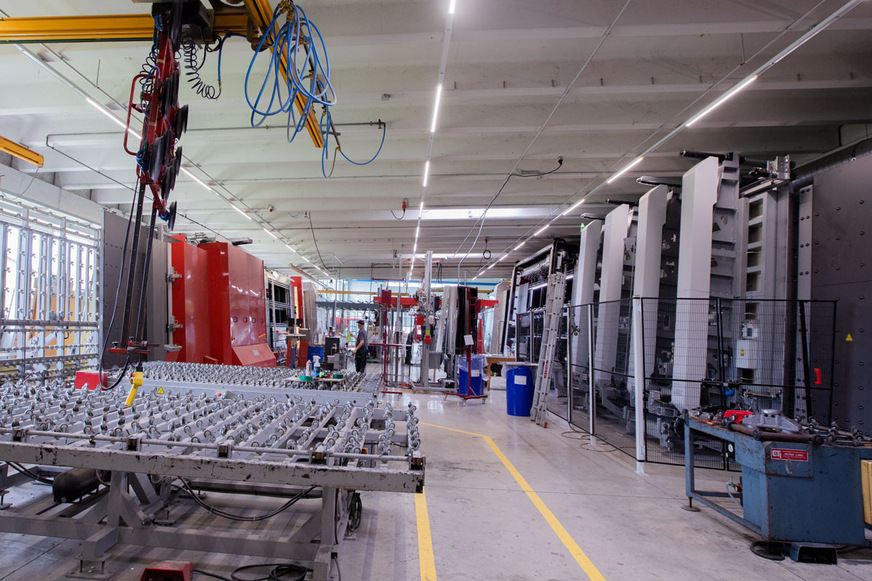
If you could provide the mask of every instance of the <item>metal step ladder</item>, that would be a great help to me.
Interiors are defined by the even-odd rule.
[[[552,370],[564,302],[566,275],[560,272],[549,275],[546,292],[546,302],[543,325],[542,338],[539,356],[533,403],[531,413],[531,419],[539,425],[547,426],[547,396],[551,386]]]

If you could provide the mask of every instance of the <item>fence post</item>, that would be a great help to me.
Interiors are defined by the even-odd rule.
[[[572,425],[572,385],[573,363],[572,357],[573,345],[572,336],[573,338],[573,313],[572,304],[567,308],[566,321],[566,367],[565,380],[567,392],[567,422]]]
[[[596,446],[595,427],[595,418],[596,408],[595,410],[596,394],[594,371],[594,343],[595,339],[594,322],[594,303],[588,304],[588,358],[589,380],[589,422],[590,444]]]
[[[646,432],[644,408],[645,402],[644,396],[645,380],[644,337],[644,326],[642,297],[633,297],[632,328],[634,355],[634,394],[635,416],[636,460],[636,472],[644,475],[644,464],[646,456]]]

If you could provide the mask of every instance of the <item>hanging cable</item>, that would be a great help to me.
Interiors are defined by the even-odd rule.
[[[316,237],[311,217],[311,213],[307,213],[306,215],[309,222],[311,234],[312,232],[313,242],[321,264],[325,270],[329,271],[329,269],[326,265],[321,254],[318,246]]]
[[[325,178],[332,176],[338,154],[354,165],[363,166],[372,163],[380,154],[386,138],[386,124],[379,119],[378,125],[383,131],[376,154],[366,161],[355,161],[343,152],[333,125],[330,108],[337,104],[337,97],[331,81],[331,67],[324,39],[316,25],[309,20],[304,10],[290,1],[282,1],[275,9],[269,25],[259,41],[245,76],[244,92],[247,104],[251,110],[250,123],[252,127],[261,127],[269,117],[282,114],[287,115],[286,140],[291,143],[306,127],[314,107],[321,105],[322,111],[319,128],[323,141],[321,161],[322,174]],[[258,61],[263,52],[269,52],[266,66],[261,68],[260,85],[256,82]],[[330,158],[330,135],[336,140],[332,165],[328,173],[326,166]],[[219,46],[219,94],[220,90],[220,50]],[[299,112],[293,107],[296,102],[300,108]]]
[[[563,157],[559,156],[557,160],[557,167],[546,172],[539,172],[531,174],[524,174],[512,172],[507,176],[497,192],[492,198],[479,218],[477,222],[479,226],[475,239],[469,249],[459,262],[457,268],[457,277],[460,281],[460,272],[461,266],[465,259],[470,255],[480,236],[486,219],[488,210],[492,207],[493,203],[497,200],[512,177],[540,177],[552,174],[559,170],[562,166],[563,162]],[[464,239],[458,247],[458,252],[460,252],[477,224],[473,224],[471,228]]]
[[[393,209],[389,210],[391,214],[395,220],[402,220],[405,216],[406,211],[407,207],[407,199],[402,200],[402,215],[398,217],[394,212]]]
[[[196,94],[205,99],[214,100],[220,97],[222,90],[222,78],[221,74],[223,49],[225,41],[231,36],[242,36],[231,33],[226,33],[218,39],[214,47],[204,46],[201,60],[195,40],[191,35],[187,34],[182,38],[181,49],[184,63],[187,69],[185,73],[188,82]],[[217,86],[208,84],[201,78],[200,71],[206,63],[207,55],[212,52],[218,52],[217,71]]]
[[[130,358],[128,354],[124,366],[115,381],[111,385],[104,385],[103,375],[104,361],[108,336],[112,331],[115,319],[117,313],[120,293],[121,283],[128,255],[128,244],[133,222],[133,213],[131,210],[128,220],[121,256],[122,256],[115,296],[113,304],[113,308],[108,327],[105,329],[99,351],[98,376],[101,387],[105,390],[114,389],[122,380],[130,364]],[[134,198],[131,202],[131,206],[134,202],[136,193],[139,187],[139,178],[133,188]],[[123,336],[120,340],[124,341]]]
[[[324,137],[324,145],[322,151],[322,173],[324,177],[328,177],[324,172],[324,163],[325,159],[329,158],[329,141],[331,134],[336,142],[335,151],[339,153],[347,161],[358,166],[364,166],[373,162],[379,155],[383,147],[386,137],[386,124],[379,119],[377,124],[382,130],[382,137],[378,148],[376,152],[371,158],[364,162],[359,162],[351,159],[343,152],[334,126],[332,120],[332,116],[329,110],[325,107],[320,123],[321,132]]]
[[[275,9],[272,20],[261,38],[246,74],[244,90],[246,101],[251,109],[251,126],[260,127],[268,117],[284,113],[288,115],[287,127],[289,143],[305,128],[312,107],[317,103],[326,107],[334,106],[337,101],[330,78],[330,65],[324,41],[318,29],[307,17],[303,9],[289,2],[282,2]],[[266,48],[270,48],[268,61],[259,89],[255,91],[252,84],[252,75],[261,54]],[[299,96],[305,101],[298,120],[292,106]],[[286,20],[283,24],[278,24],[282,17]]]

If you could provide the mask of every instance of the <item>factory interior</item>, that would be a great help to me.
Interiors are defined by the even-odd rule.
[[[872,552],[872,0],[0,0],[0,581],[83,579],[130,581],[408,581],[871,580]]]

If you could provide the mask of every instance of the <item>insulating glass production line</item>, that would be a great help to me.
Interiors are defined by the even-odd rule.
[[[218,397],[237,396],[248,398],[264,394],[269,395],[283,394],[287,396],[304,393],[322,403],[338,399],[343,403],[362,405],[375,398],[378,387],[378,376],[374,374],[366,375],[352,371],[344,374],[341,378],[326,377],[305,381],[298,379],[302,371],[284,367],[268,368],[175,362],[148,362],[143,365],[143,384],[139,391],[146,392],[195,391],[199,394]],[[315,392],[324,392],[329,391],[330,395]]]
[[[144,464],[182,459],[203,462],[233,459],[236,472],[250,471],[251,464],[285,465],[330,468],[335,471],[380,470],[404,462],[413,473],[423,466],[415,409],[394,410],[389,403],[379,410],[373,401],[361,408],[348,402],[317,403],[297,394],[286,400],[263,395],[255,399],[202,397],[191,391],[174,394],[145,393],[130,406],[125,405],[126,392],[119,390],[96,392],[60,389],[55,384],[6,383],[0,396],[0,459],[12,461],[132,471],[138,471],[118,458],[135,452],[136,461]],[[396,425],[406,421],[406,432],[401,434]],[[414,477],[405,483],[418,487]],[[348,487],[360,488],[357,483]]]

